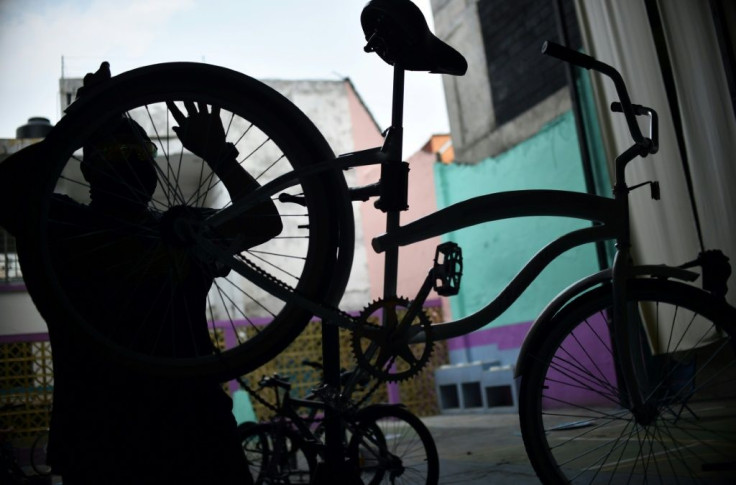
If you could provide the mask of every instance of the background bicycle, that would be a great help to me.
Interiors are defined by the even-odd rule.
[[[323,482],[330,472],[323,462],[326,452],[325,431],[322,425],[327,410],[331,409],[343,428],[345,459],[364,483],[414,483],[421,484],[438,483],[439,469],[437,451],[429,431],[418,418],[402,407],[387,405],[369,405],[361,408],[362,401],[354,402],[350,399],[351,389],[356,384],[358,370],[342,374],[344,386],[339,390],[326,385],[316,388],[304,399],[291,398],[289,380],[277,375],[262,378],[259,389],[272,389],[276,405],[269,405],[275,413],[268,421],[257,423],[248,422],[239,426],[243,448],[257,483],[312,483],[321,472]],[[252,391],[255,399],[263,400]]]

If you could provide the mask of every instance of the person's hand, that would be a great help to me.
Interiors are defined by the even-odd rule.
[[[238,154],[232,144],[226,143],[226,138],[220,115],[220,108],[212,106],[211,113],[205,103],[183,102],[187,112],[186,117],[173,102],[167,100],[167,105],[179,126],[173,128],[184,147],[199,157],[203,158],[214,170],[223,159],[233,157]]]
[[[83,86],[77,90],[76,99],[84,95],[87,91],[111,78],[110,65],[107,61],[101,63],[99,69],[94,73],[90,73],[86,74],[83,80]]]

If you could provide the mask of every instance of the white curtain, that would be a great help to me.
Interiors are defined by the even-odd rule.
[[[631,197],[634,247],[637,262],[678,264],[696,257],[700,249],[697,238],[681,158],[644,0],[576,0],[579,19],[587,53],[619,69],[628,85],[632,101],[656,109],[660,118],[660,150],[658,154],[632,162],[626,172],[629,185],[652,180],[660,181],[662,196],[660,201],[652,201],[646,188],[636,190]],[[736,222],[733,217],[736,203],[736,126],[709,3],[702,0],[658,0],[682,116],[688,158],[706,249],[722,249],[736,268]],[[608,105],[617,98],[612,82],[594,75],[594,83],[605,147],[611,165],[616,155],[632,144],[623,116],[609,111]],[[729,302],[736,303],[736,276],[729,280]],[[647,125],[641,122],[645,134]]]

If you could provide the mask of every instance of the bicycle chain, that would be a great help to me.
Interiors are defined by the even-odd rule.
[[[289,293],[301,296],[301,297],[308,298],[308,297],[296,291],[296,289],[282,281],[266,271],[245,257],[240,255],[240,260],[256,272]],[[330,313],[338,315],[343,319],[347,320],[354,324],[355,322],[355,318],[346,312],[334,306],[325,304],[324,302],[318,301],[312,302],[324,310],[323,314],[328,314]]]

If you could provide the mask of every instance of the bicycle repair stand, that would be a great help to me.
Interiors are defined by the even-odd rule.
[[[338,411],[325,405],[325,441],[326,447],[325,460],[317,464],[316,472],[311,483],[315,485],[331,485],[335,484],[356,485],[362,485],[359,469],[346,461],[346,455],[343,424]],[[322,324],[322,350],[324,381],[326,385],[336,389],[340,389],[340,358],[339,327],[331,324]]]

